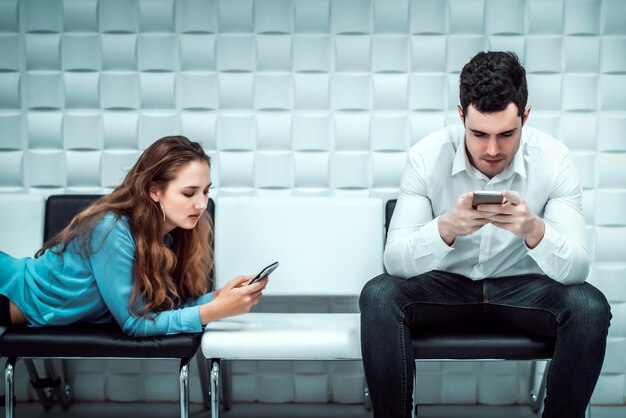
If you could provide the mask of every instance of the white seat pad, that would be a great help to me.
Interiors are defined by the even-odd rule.
[[[201,349],[206,358],[270,360],[308,360],[361,359],[360,340],[360,315],[356,313],[322,313],[318,314],[300,313],[250,313],[245,315],[230,318],[208,324],[202,338]]]

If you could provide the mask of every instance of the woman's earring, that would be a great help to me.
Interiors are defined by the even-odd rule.
[[[163,220],[164,224],[166,222],[166,218],[165,211],[162,204],[160,203],[162,202],[158,202],[162,211],[163,215]]]

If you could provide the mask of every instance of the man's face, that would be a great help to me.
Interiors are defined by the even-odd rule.
[[[527,108],[522,116],[518,116],[518,108],[514,103],[510,103],[503,111],[488,113],[481,113],[473,105],[469,106],[465,115],[459,106],[459,113],[465,128],[466,151],[471,164],[488,178],[492,178],[503,171],[513,159],[520,145],[521,129],[527,118],[531,108]]]

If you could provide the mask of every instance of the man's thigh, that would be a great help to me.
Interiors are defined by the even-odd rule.
[[[574,312],[578,312],[589,309],[590,305],[603,303],[604,297],[596,288],[587,283],[572,285],[564,285],[543,275],[533,274],[491,279],[485,281],[485,312],[487,317],[509,326],[544,335],[555,336],[557,325]]]
[[[457,325],[466,326],[484,321],[484,299],[483,285],[481,281],[475,281],[461,275],[440,271],[432,271],[406,280],[402,283],[404,298],[401,308],[408,324],[412,328],[419,328]]]

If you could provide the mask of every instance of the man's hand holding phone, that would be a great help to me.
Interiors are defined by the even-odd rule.
[[[505,203],[498,205],[489,204],[480,206],[477,210],[488,215],[490,221],[493,225],[511,232],[516,235],[522,236],[527,246],[532,249],[537,246],[544,236],[545,230],[545,226],[544,222],[541,218],[531,211],[526,202],[519,193],[512,191],[503,191],[502,194]]]
[[[454,206],[438,218],[438,227],[440,235],[447,245],[452,245],[457,236],[463,236],[471,234],[490,222],[489,217],[492,214],[481,212],[473,208],[474,193],[471,192],[463,194],[458,197]]]
[[[504,197],[502,192],[490,191],[476,191],[471,194],[473,195],[472,200],[472,207],[477,210],[478,205],[489,204],[499,205],[505,203]]]

